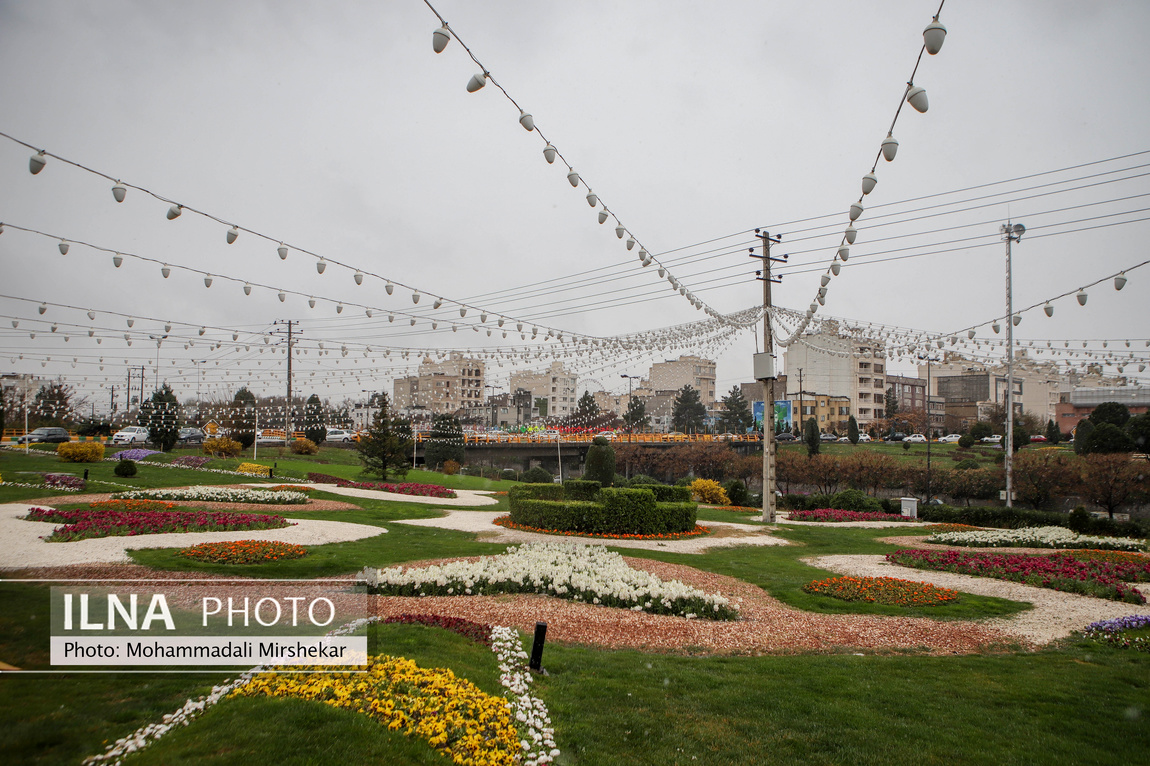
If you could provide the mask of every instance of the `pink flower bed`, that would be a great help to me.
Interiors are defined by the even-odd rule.
[[[356,482],[325,474],[310,472],[307,477],[311,482],[333,484],[338,486],[383,491],[392,493],[450,499],[458,497],[455,492],[437,485],[414,483],[401,483],[397,484],[383,483]]]
[[[192,468],[201,468],[213,458],[205,456],[183,455],[172,460],[170,465]]]
[[[836,509],[817,509],[809,511],[792,511],[789,516],[789,520],[796,521],[823,522],[879,521],[894,521],[913,522],[913,519],[896,514],[890,514],[879,512],[859,512]]]
[[[44,483],[46,487],[57,489],[74,490],[78,491],[86,488],[86,481],[82,478],[64,474],[44,474]]]
[[[886,556],[887,560],[897,564],[916,568],[997,578],[1061,591],[1138,604],[1147,603],[1142,594],[1126,583],[1150,581],[1150,561],[1119,563],[1097,560],[1078,560],[1066,555],[1038,555],[975,553],[957,551],[899,550]]]
[[[282,516],[226,512],[188,511],[126,512],[122,511],[90,510],[58,511],[54,509],[32,508],[24,519],[34,521],[61,523],[46,540],[50,542],[65,542],[111,536],[131,536],[148,534],[273,529],[289,526],[289,522]]]

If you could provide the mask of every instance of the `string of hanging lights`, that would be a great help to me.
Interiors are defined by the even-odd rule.
[[[850,205],[848,212],[849,221],[830,265],[823,277],[814,299],[793,332],[775,340],[778,345],[785,348],[795,341],[805,330],[820,306],[825,304],[831,278],[839,275],[842,266],[849,258],[850,246],[855,243],[858,233],[855,225],[865,211],[864,200],[876,187],[878,180],[876,173],[880,159],[890,162],[895,159],[899,143],[893,134],[904,104],[909,103],[918,113],[924,113],[930,108],[926,90],[914,83],[924,52],[934,56],[940,51],[946,36],[946,28],[938,21],[946,0],[942,1],[930,24],[923,31],[923,42],[886,136],[881,143],[871,168],[862,178],[860,198]]]

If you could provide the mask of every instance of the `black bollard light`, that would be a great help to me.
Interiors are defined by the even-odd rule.
[[[84,469],[84,473],[83,478],[86,482],[88,480],[89,476],[89,469]]]
[[[543,621],[536,621],[533,644],[529,664],[530,669],[537,672],[541,670],[541,662],[547,629],[547,623]]]

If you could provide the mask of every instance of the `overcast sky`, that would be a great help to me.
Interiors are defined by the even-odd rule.
[[[729,314],[762,301],[747,249],[756,226],[784,236],[776,252],[792,255],[774,302],[805,311],[837,247],[850,207],[890,125],[938,2],[435,2],[456,33],[640,243],[631,253],[566,179],[564,161],[546,164],[541,136],[518,125],[519,112],[492,83],[470,95],[464,86],[479,69],[456,39],[435,55],[436,16],[421,2],[73,2],[0,0],[0,132],[210,215],[222,223],[188,212],[169,222],[166,204],[132,188],[117,205],[109,181],[51,158],[38,176],[28,173],[29,148],[0,140],[0,330],[0,370],[64,376],[87,393],[124,380],[126,365],[147,365],[150,382],[165,319],[174,325],[158,354],[161,376],[194,395],[194,359],[203,359],[203,385],[219,396],[245,383],[269,394],[283,389],[283,357],[257,351],[275,319],[301,321],[296,389],[338,398],[385,386],[417,360],[384,350],[529,346],[531,325],[605,338],[707,319],[636,257],[643,246],[711,308]],[[1145,261],[1150,204],[1150,99],[1146,99],[1150,5],[1144,2],[951,2],[940,15],[949,32],[941,53],[923,58],[915,80],[930,96],[927,114],[904,107],[894,132],[901,145],[894,163],[880,162],[849,262],[832,282],[821,314],[942,334],[980,324],[979,337],[995,338],[988,324],[1004,314],[1004,249],[997,226],[1011,217],[1030,229],[1014,250],[1014,307],[1025,308]],[[1085,308],[1071,296],[1055,302],[1054,318],[1030,310],[1016,331],[1023,342],[1137,352],[1134,363],[1150,355],[1150,268],[1140,268],[1120,293],[1109,282],[1090,288]],[[559,357],[584,371],[585,387],[623,389],[620,373],[644,373],[651,361],[683,351],[652,334],[647,345],[613,358]],[[719,393],[751,377],[753,332],[697,341],[694,351],[718,357]],[[62,256],[53,240],[14,226],[130,254],[118,269],[108,253],[76,243]],[[316,258],[293,249],[284,262],[275,253],[279,240],[352,267],[316,271]],[[402,286],[389,296],[375,275],[421,290],[419,305]],[[488,377],[503,383],[512,363],[491,360]],[[528,341],[501,335],[522,319]],[[470,329],[480,310],[492,314],[479,333]],[[224,237],[233,222],[245,230],[231,246]],[[360,287],[351,278],[356,267],[369,274]],[[462,319],[453,300],[475,307]]]

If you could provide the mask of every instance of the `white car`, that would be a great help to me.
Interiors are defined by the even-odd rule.
[[[872,439],[870,435],[862,432],[859,436],[859,442],[872,442]]]
[[[113,435],[112,444],[140,444],[147,443],[149,439],[149,432],[147,428],[136,426],[129,426],[122,429]]]
[[[984,443],[997,444],[1001,444],[1003,439],[1003,435],[999,434],[994,434],[986,437],[983,437],[980,441]]]
[[[355,439],[355,434],[351,431],[340,429],[328,428],[326,434],[326,441],[333,442],[338,442],[349,443]]]
[[[545,441],[559,441],[561,435],[559,431],[555,429],[549,429],[535,433],[536,437]]]
[[[904,442],[915,443],[926,443],[927,441],[926,437],[922,434],[915,433],[905,437]]]
[[[596,434],[595,433],[595,437],[602,437],[608,440],[613,440],[617,438],[616,432],[612,431],[604,431]]]
[[[944,443],[957,443],[961,439],[961,435],[957,434],[949,434],[939,438],[937,442]]]

